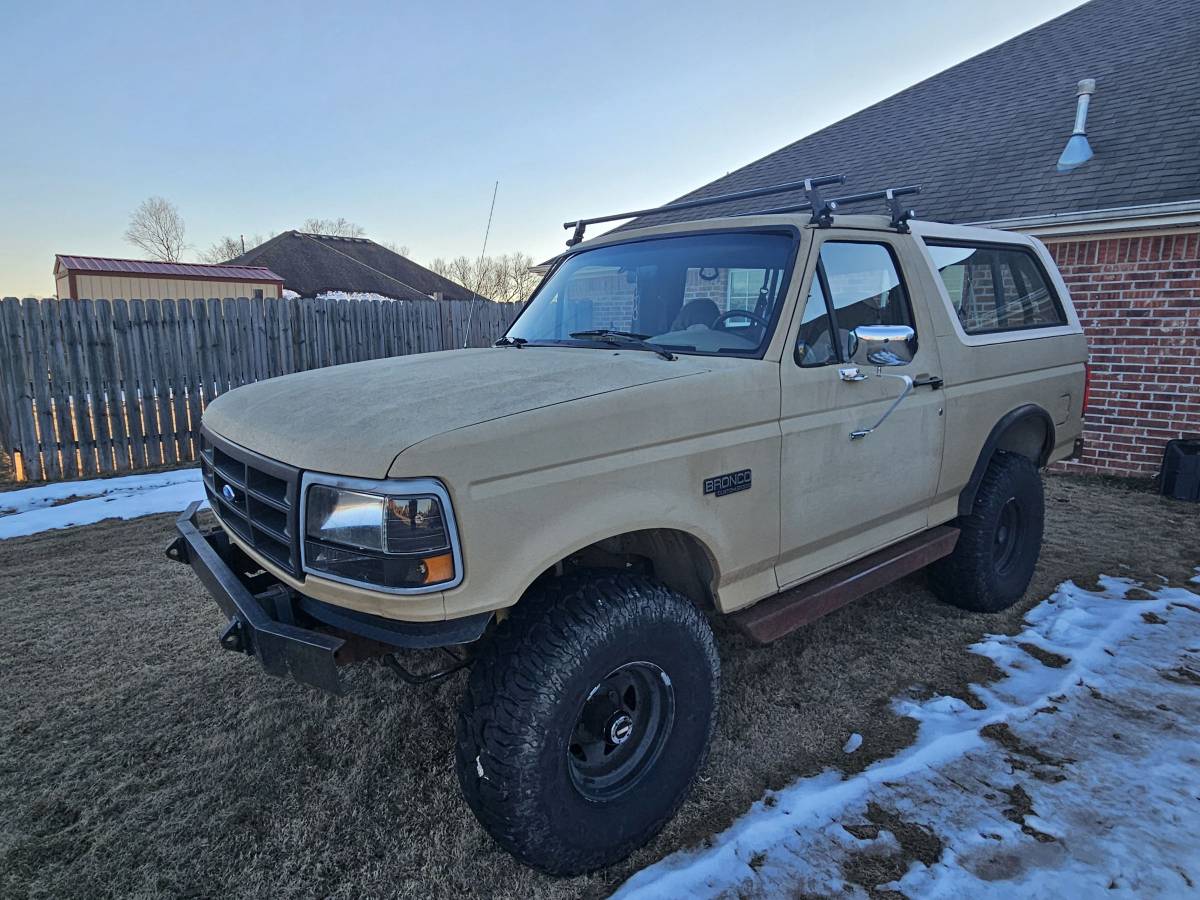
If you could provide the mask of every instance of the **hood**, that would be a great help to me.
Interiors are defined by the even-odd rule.
[[[644,351],[540,347],[457,350],[380,359],[307,371],[243,386],[215,399],[204,412],[204,424],[220,436],[253,451],[303,469],[357,477],[384,478],[398,453],[432,436],[551,405],[708,371],[703,357],[678,356],[673,362]]]

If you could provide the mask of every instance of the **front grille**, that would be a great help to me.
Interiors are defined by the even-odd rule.
[[[213,511],[225,526],[263,556],[294,576],[300,576],[298,529],[299,470],[251,452],[202,430],[201,437],[201,466],[205,490]]]

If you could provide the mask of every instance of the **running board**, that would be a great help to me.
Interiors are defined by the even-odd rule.
[[[959,537],[959,528],[939,526],[904,540],[760,602],[749,608],[732,614],[731,618],[742,632],[759,643],[769,643],[871,592],[918,570],[952,552]]]

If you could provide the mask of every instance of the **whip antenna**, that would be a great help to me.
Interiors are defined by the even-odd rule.
[[[477,264],[476,279],[478,284],[478,279],[482,272],[483,261],[485,257],[487,244],[493,219],[496,198],[498,191],[498,179],[494,186],[493,194],[479,260]],[[470,332],[477,303],[477,291],[473,289],[470,309],[465,331],[463,349],[467,348],[469,344]]]

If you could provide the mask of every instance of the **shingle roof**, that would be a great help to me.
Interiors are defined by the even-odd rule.
[[[181,278],[219,279],[229,281],[252,282],[258,281],[283,282],[282,278],[269,268],[258,266],[247,266],[227,264],[217,265],[163,262],[99,257],[91,257],[57,254],[56,259],[67,270],[75,272],[99,272],[124,275]]]
[[[234,259],[230,263],[267,265],[282,275],[286,288],[307,297],[326,291],[375,293],[399,299],[426,299],[437,291],[446,299],[469,299],[472,295],[469,290],[368,239],[362,238],[344,238],[293,231],[287,231]]]
[[[1200,199],[1200,0],[1094,0],[911,87],[678,199],[689,199],[836,172],[847,173],[846,193],[919,182],[924,192],[911,200],[921,218],[958,222],[981,222],[1043,214],[1092,210]],[[1056,173],[1056,161],[1072,130],[1078,80],[1097,78],[1086,129],[1095,157],[1071,173]],[[686,213],[642,217],[637,226],[717,216],[764,207],[763,200],[718,205]],[[769,205],[784,205],[792,195],[769,198]]]

